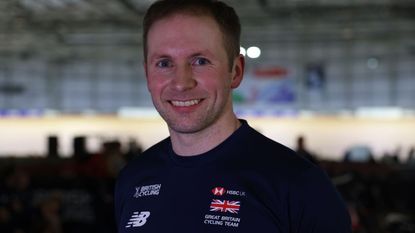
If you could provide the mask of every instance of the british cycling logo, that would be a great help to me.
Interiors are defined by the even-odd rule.
[[[133,197],[136,198],[147,196],[155,196],[159,195],[161,187],[161,184],[155,184],[151,185],[141,186],[135,187],[135,195],[134,193]]]
[[[140,212],[136,211],[138,212],[133,212],[133,213],[126,226],[124,227],[127,228],[136,227],[140,227],[144,225],[147,221],[147,219],[150,215],[150,212],[148,211],[142,211]]]

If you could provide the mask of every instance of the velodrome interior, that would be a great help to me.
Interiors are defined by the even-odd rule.
[[[246,70],[243,83],[234,93],[235,112],[263,134],[295,150],[297,137],[304,136],[307,147],[320,162],[347,202],[353,216],[353,233],[404,233],[415,232],[415,187],[415,2],[410,0],[374,0],[356,1],[334,0],[224,0],[236,9],[242,24],[241,51],[246,52]],[[22,182],[22,193],[29,192],[35,197],[30,203],[31,208],[39,208],[45,203],[53,203],[59,206],[61,212],[54,212],[59,218],[63,232],[115,232],[112,209],[112,190],[119,167],[102,165],[110,162],[117,165],[126,163],[125,154],[137,156],[144,150],[169,135],[167,127],[154,109],[146,85],[143,66],[141,22],[144,12],[154,0],[61,0],[0,0],[0,214],[0,233],[9,226],[4,216],[13,216],[6,190],[18,189],[8,184]],[[31,232],[20,220],[13,227],[24,232]],[[103,156],[110,151],[112,156]]]

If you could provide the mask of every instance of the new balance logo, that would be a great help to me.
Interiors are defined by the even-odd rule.
[[[150,215],[150,212],[148,211],[144,211],[140,212],[133,212],[133,213],[129,221],[125,227],[127,228],[134,227],[140,227],[144,225],[147,221],[147,219]]]

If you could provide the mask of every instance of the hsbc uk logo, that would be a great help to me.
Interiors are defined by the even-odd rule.
[[[243,191],[232,190],[219,186],[212,188],[211,193],[215,196],[212,200],[209,207],[209,214],[206,214],[204,220],[204,224],[211,225],[222,226],[227,228],[231,227],[238,228],[241,218],[238,217],[241,206],[241,197],[246,196],[246,193]],[[230,199],[238,199],[236,200],[228,200]],[[234,197],[228,197],[232,195]]]
[[[225,188],[221,187],[216,187],[212,189],[212,193],[216,196],[222,196],[225,192],[226,191]]]
[[[244,191],[228,190],[222,187],[216,187],[212,189],[212,191],[213,195],[218,196],[222,196],[226,194],[228,195],[239,196],[246,196],[246,193]]]

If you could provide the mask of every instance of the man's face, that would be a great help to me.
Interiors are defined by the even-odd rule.
[[[205,16],[194,16],[177,14],[155,22],[148,32],[148,51],[145,65],[148,88],[151,94],[154,105],[173,133],[194,133],[205,129],[209,126],[223,122],[233,114],[231,99],[231,89],[237,87],[242,79],[243,67],[243,62],[241,58],[236,58],[232,70],[229,69],[229,60],[224,47],[222,34],[217,24],[212,18]]]

